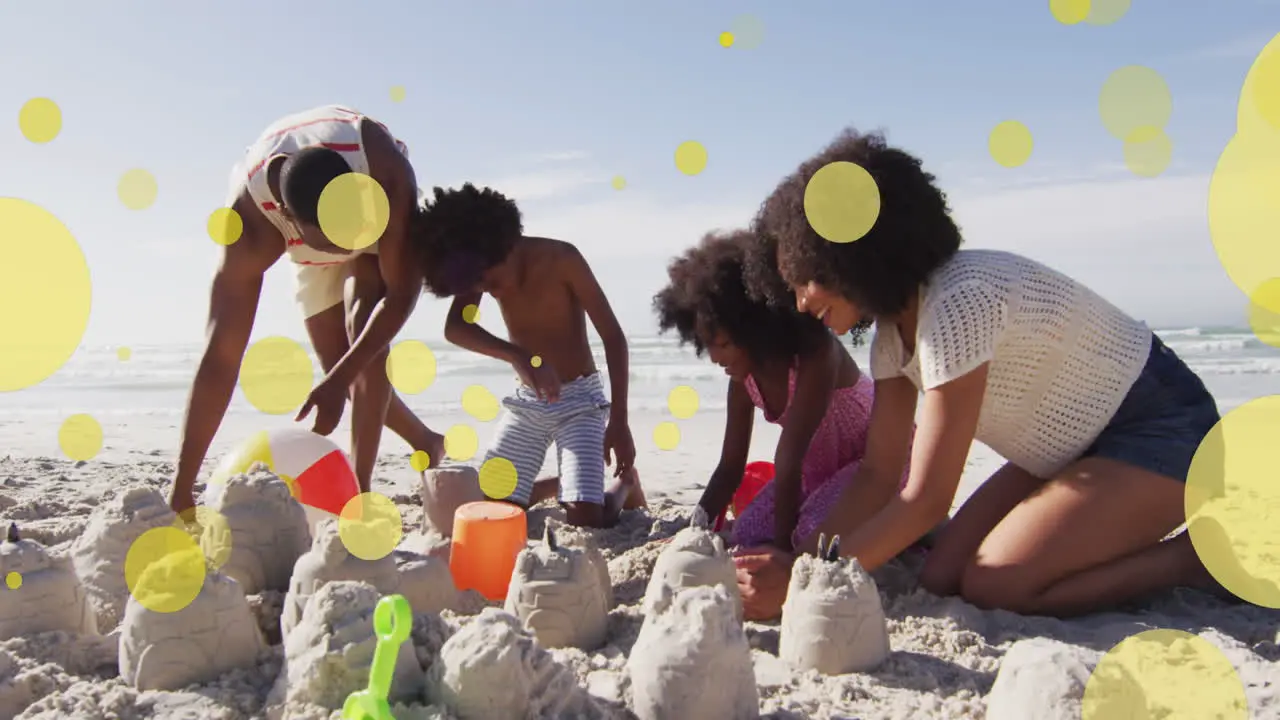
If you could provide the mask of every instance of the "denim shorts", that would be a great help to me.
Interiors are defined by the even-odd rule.
[[[1216,404],[1201,379],[1153,333],[1149,357],[1143,369],[1110,421],[1083,456],[1109,458],[1185,482],[1193,458],[1201,443],[1220,418]]]

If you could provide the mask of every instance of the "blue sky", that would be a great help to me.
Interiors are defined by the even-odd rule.
[[[1236,97],[1253,57],[1280,28],[1280,4],[1272,0],[1139,0],[1115,26],[1061,26],[1049,14],[1047,0],[746,2],[657,0],[641,3],[476,1],[472,2],[284,0],[268,3],[228,0],[196,9],[185,3],[8,3],[0,55],[0,115],[10,119],[0,135],[0,194],[37,202],[68,224],[88,257],[95,287],[87,344],[131,344],[202,337],[208,283],[220,250],[204,235],[205,219],[223,200],[230,166],[263,128],[281,115],[336,101],[383,120],[410,146],[420,185],[490,182],[522,201],[529,230],[578,243],[593,264],[626,328],[635,334],[651,330],[650,298],[665,276],[666,259],[712,228],[743,224],[776,181],[847,125],[888,130],[890,140],[921,156],[949,192],[969,246],[1011,249],[1053,263],[1154,325],[1242,324],[1245,299],[1217,264],[1203,214],[1209,173],[1234,129]],[[1110,71],[1130,63],[1151,66],[1163,75],[1173,94],[1174,163],[1159,179],[1137,178],[1123,168],[1119,143],[1106,134],[1098,115],[1097,94]],[[283,261],[270,272],[255,335],[305,336],[292,297],[290,270]],[[1002,168],[987,155],[988,131],[1006,118],[1024,122],[1035,136],[1035,154],[1022,168]],[[49,145],[32,145],[18,131],[16,116],[26,99],[51,97],[63,108],[63,133]],[[142,212],[124,209],[114,193],[119,175],[135,166],[153,172],[160,186],[156,204]],[[744,13],[760,19],[766,33],[758,49],[722,48],[716,38]],[[705,173],[689,178],[674,168],[673,151],[685,139],[703,142],[711,158]],[[403,336],[437,338],[446,302],[424,298]],[[388,98],[393,84],[407,88],[403,103]],[[608,181],[620,173],[629,185],[615,192]]]

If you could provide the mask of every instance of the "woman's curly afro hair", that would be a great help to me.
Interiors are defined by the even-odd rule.
[[[815,282],[843,295],[871,317],[893,316],[901,312],[930,275],[957,252],[963,239],[951,216],[944,193],[934,183],[935,177],[922,169],[920,160],[904,151],[888,145],[881,133],[862,134],[847,128],[828,146],[784,179],[764,202],[752,225],[756,232],[777,239],[777,264],[781,277],[792,286]],[[876,182],[880,196],[880,214],[867,234],[854,242],[838,243],[826,240],[810,227],[803,203],[808,182],[818,170],[835,161],[859,164]]]
[[[446,297],[469,291],[478,286],[485,271],[504,261],[523,232],[521,213],[514,201],[490,188],[479,189],[467,182],[459,189],[434,188],[432,195],[425,197],[416,215],[412,234],[427,290],[437,297]]]
[[[669,284],[655,296],[653,303],[661,332],[675,329],[682,344],[692,344],[700,357],[706,349],[704,339],[717,332],[723,332],[733,344],[744,350],[753,361],[787,360],[816,348],[831,336],[826,328],[814,318],[797,312],[793,307],[771,305],[762,297],[749,291],[745,276],[749,255],[760,250],[757,237],[744,229],[721,234],[711,233],[668,265]]]

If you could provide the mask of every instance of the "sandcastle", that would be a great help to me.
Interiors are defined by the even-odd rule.
[[[887,624],[876,583],[855,559],[840,559],[838,536],[828,546],[824,535],[819,537],[818,556],[802,555],[794,562],[780,625],[779,657],[800,670],[815,670],[824,674],[833,675],[872,670],[885,660],[890,651]]]
[[[729,610],[734,606],[734,598],[720,585],[698,586],[675,590],[664,584],[647,615],[626,664],[631,681],[632,709],[640,720],[666,720],[670,718],[717,718],[725,720],[759,718],[759,699],[750,647],[741,623]]]
[[[472,621],[457,631],[441,648],[438,659],[428,674],[428,693],[463,720],[488,720],[492,718],[574,718],[587,720],[608,718],[609,712],[579,684],[571,670],[559,662],[526,631],[517,617],[496,608],[486,608]]]
[[[290,577],[297,559],[307,551],[311,543],[310,530],[304,508],[291,494],[287,483],[261,466],[256,466],[250,473],[230,476],[209,498],[209,506],[223,519],[204,528],[200,544],[207,557],[220,559],[219,569],[238,582],[246,594],[256,594],[265,590],[285,591],[289,589]]]
[[[82,533],[71,546],[71,555],[75,570],[85,588],[91,605],[96,615],[97,627],[101,632],[112,632],[121,621],[129,595],[124,572],[125,558],[134,541],[145,532],[154,528],[173,524],[177,518],[159,492],[148,487],[132,487],[124,490],[97,508],[91,515]]]
[[[1049,638],[1027,638],[1013,643],[1004,655],[995,679],[986,698],[986,719],[991,720],[1022,720],[1026,718],[1049,720],[1079,720],[1082,714],[1085,689],[1102,655],[1098,650],[1071,645]],[[1102,718],[1146,717],[1147,709],[1140,692],[1120,692],[1104,698],[1091,709],[1093,717]],[[1121,690],[1133,690],[1142,687],[1119,663],[1102,669],[1104,678],[1109,671],[1113,673],[1111,687]]]
[[[340,535],[338,521],[330,518],[320,522],[310,550],[297,559],[285,598],[281,618],[281,631],[286,638],[300,620],[311,597],[326,583],[336,581],[366,582],[382,594],[402,594],[416,613],[433,613],[456,607],[457,593],[446,560],[397,551],[376,560],[366,560],[351,554]]]
[[[543,542],[519,552],[505,603],[505,610],[520,619],[541,645],[548,648],[573,647],[590,651],[603,644],[607,633],[608,595],[601,583],[598,567],[582,549],[558,545],[554,529],[549,524],[545,527]]]
[[[88,599],[88,593],[76,573],[71,558],[50,554],[43,545],[33,540],[20,538],[17,526],[11,525],[5,539],[0,545],[0,579],[8,579],[12,572],[21,584],[16,588],[0,588],[0,640],[21,635],[52,631],[62,631],[79,634],[97,635],[98,631],[96,615]]]
[[[454,518],[457,508],[464,504],[487,499],[479,483],[478,470],[471,465],[446,465],[422,472],[419,493],[424,510],[424,531],[437,533],[445,537],[452,536]]]
[[[695,511],[690,525],[677,533],[658,557],[645,593],[643,605],[647,614],[664,587],[675,590],[707,585],[723,587],[732,602],[737,620],[743,619],[743,607],[733,560],[726,548],[723,538],[709,529],[707,515],[698,507]]]
[[[148,565],[140,575],[127,605],[121,625],[119,660],[121,678],[140,690],[178,690],[190,684],[210,681],[233,669],[253,667],[266,644],[243,591],[237,582],[209,566],[197,549],[171,552]],[[183,600],[173,598],[196,587],[200,588],[188,605],[176,610]]]

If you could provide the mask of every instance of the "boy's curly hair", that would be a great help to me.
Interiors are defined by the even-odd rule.
[[[720,331],[757,362],[791,358],[815,348],[829,337],[827,329],[814,318],[797,312],[793,307],[773,305],[749,290],[744,275],[749,255],[757,250],[755,236],[745,229],[726,233],[707,233],[699,244],[689,249],[668,265],[669,284],[654,296],[653,305],[662,333],[675,329],[682,344],[691,344],[700,357],[706,349],[702,337]]]
[[[516,203],[499,192],[490,188],[479,189],[469,182],[458,189],[433,188],[432,194],[424,197],[414,219],[412,234],[427,290],[437,297],[447,297],[473,289],[478,285],[485,271],[504,261],[523,232],[522,217]]]
[[[761,235],[777,238],[777,263],[780,275],[790,286],[816,282],[847,297],[872,317],[892,316],[902,311],[923,282],[958,251],[962,242],[960,230],[951,217],[945,194],[934,184],[935,176],[923,170],[919,159],[902,150],[888,145],[882,133],[861,134],[849,127],[820,153],[807,160],[784,179],[764,202],[751,226]],[[880,214],[867,234],[854,242],[840,243],[827,241],[811,227],[803,207],[807,183],[818,170],[833,162],[853,162],[865,169],[876,182],[880,196]]]

